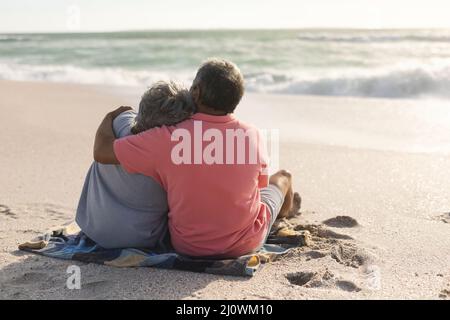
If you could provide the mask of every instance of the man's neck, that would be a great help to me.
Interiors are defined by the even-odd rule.
[[[204,105],[197,105],[197,112],[215,116],[220,116],[227,115],[227,112],[219,110],[214,109]]]

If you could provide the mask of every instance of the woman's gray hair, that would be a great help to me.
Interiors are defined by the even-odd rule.
[[[194,113],[194,104],[189,91],[180,85],[172,81],[158,81],[147,90],[142,96],[137,117],[136,116],[135,124],[132,129],[132,133],[135,134],[142,132],[151,128],[166,125],[174,125],[187,119]]]

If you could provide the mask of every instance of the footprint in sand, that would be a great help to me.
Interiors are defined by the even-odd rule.
[[[106,295],[112,291],[113,291],[113,282],[104,280],[98,280],[100,281],[95,281],[84,283],[81,284],[81,288],[80,290],[76,290],[77,292],[76,293],[80,294],[81,297],[85,299],[100,299],[105,298]]]
[[[353,240],[354,239],[350,236],[345,234],[341,234],[328,229],[320,225],[315,225],[312,224],[308,225],[298,225],[294,227],[294,230],[299,231],[304,230],[308,230],[312,235],[320,238],[331,239],[349,240]]]
[[[349,216],[338,216],[326,220],[322,222],[328,226],[338,228],[351,228],[356,227],[359,225],[357,221],[353,218]]]
[[[288,214],[288,218],[292,218],[301,214],[300,210],[302,201],[301,197],[298,192],[295,192],[293,196],[293,206],[291,210],[290,210]]]
[[[32,214],[35,219],[41,219],[57,221],[57,222],[64,221],[68,219],[73,219],[73,214],[74,210],[71,208],[51,203],[29,203],[27,204],[23,204],[16,209],[21,213],[19,214],[28,215]]]
[[[13,279],[6,282],[7,285],[12,287],[21,288],[25,291],[31,287],[36,287],[40,290],[47,290],[53,288],[57,285],[57,280],[49,276],[48,274],[39,272],[27,272],[17,276],[13,277]]]
[[[310,282],[313,278],[315,275],[315,273],[313,272],[296,272],[298,273],[293,273],[286,275],[287,280],[292,284],[299,286],[304,286]]]
[[[297,286],[301,286],[307,288],[333,288],[338,289],[349,292],[357,292],[361,291],[361,288],[351,281],[341,279],[337,278],[334,274],[327,269],[321,271],[315,272],[307,271],[309,272],[303,272],[291,273],[286,275],[287,280],[292,284]]]
[[[445,223],[450,224],[450,212],[445,212],[447,213],[444,213],[435,217],[434,220],[437,220]]]
[[[338,216],[324,221],[324,224],[305,224],[303,214],[302,217],[296,217],[289,219],[284,219],[277,222],[273,227],[277,230],[284,228],[292,229],[296,231],[309,231],[311,236],[310,243],[306,246],[295,248],[289,255],[299,255],[305,257],[306,261],[311,261],[314,266],[318,264],[310,260],[317,259],[334,259],[340,265],[352,268],[345,271],[342,267],[331,263],[333,270],[318,271],[314,270],[287,274],[286,277],[289,282],[294,285],[310,288],[330,288],[350,292],[359,292],[363,288],[371,290],[378,290],[381,286],[381,270],[373,263],[377,261],[376,255],[364,249],[359,247],[351,236],[335,232],[327,227],[351,228],[359,226],[357,221],[351,217],[347,216]],[[334,273],[339,272],[339,276],[334,276]],[[326,260],[325,263],[331,262]],[[348,280],[349,276],[352,281]]]
[[[331,248],[331,257],[339,263],[351,267],[358,268],[361,266],[370,264],[374,258],[366,252],[358,248],[356,245],[348,243],[340,243]]]
[[[51,217],[53,221],[54,220],[58,220],[62,219],[67,216],[69,210],[65,209],[64,207],[49,203],[43,203],[40,208],[44,213],[45,215]]]
[[[336,282],[336,286],[341,289],[345,291],[352,292],[357,292],[361,291],[361,288],[360,288],[355,284],[353,282],[344,280],[341,280]]]
[[[14,277],[11,281],[10,279],[9,284],[16,286],[21,286],[31,284],[38,282],[44,281],[46,277],[47,276],[43,273],[29,272],[31,273],[25,273],[21,275]]]
[[[305,253],[305,255],[307,258],[307,260],[316,259],[318,259],[326,257],[329,253],[330,252],[318,250],[312,250],[310,251]]]
[[[444,288],[439,294],[439,298],[446,299],[450,299],[450,283],[448,283],[447,288]]]
[[[17,291],[13,293],[7,298],[14,300],[27,300],[31,298],[25,293],[20,291],[19,291]]]
[[[3,214],[12,218],[16,218],[15,212],[14,214],[9,207],[5,205],[1,204],[0,205],[0,214]]]

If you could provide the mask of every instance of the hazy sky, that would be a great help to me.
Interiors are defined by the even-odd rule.
[[[100,31],[147,29],[193,29],[216,28],[293,28],[316,27],[360,28],[450,28],[450,0],[159,0],[0,0],[0,32],[29,32]]]

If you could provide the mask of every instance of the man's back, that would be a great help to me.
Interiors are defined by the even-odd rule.
[[[250,129],[254,133],[258,132],[236,119],[233,115],[215,116],[199,113],[192,118],[172,127],[154,128],[138,135],[116,140],[114,147],[115,153],[122,166],[129,172],[140,173],[152,177],[161,184],[168,193],[169,213],[169,227],[173,245],[178,252],[194,256],[235,257],[256,249],[264,239],[270,220],[270,214],[266,206],[260,202],[259,187],[267,186],[267,178],[259,152],[256,160],[251,158],[251,150],[258,150],[258,137],[246,144],[243,162],[239,155],[238,139],[234,139],[234,147],[230,149],[231,140],[227,138],[227,134],[244,133]]]

